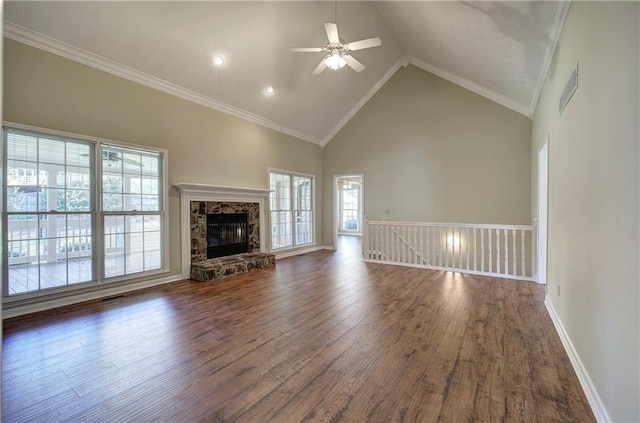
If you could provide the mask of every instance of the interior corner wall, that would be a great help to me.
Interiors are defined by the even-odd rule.
[[[400,69],[323,149],[324,199],[324,243],[333,239],[333,175],[364,173],[364,212],[370,220],[390,220],[465,223],[531,224],[531,156],[531,119],[430,73],[411,65]]]
[[[639,39],[640,14],[638,2],[572,2],[534,115],[532,151],[533,184],[537,179],[537,153],[549,136],[548,264],[547,297],[592,384],[585,391],[593,390],[597,396],[594,411],[598,418],[619,422],[640,421],[639,364],[640,360],[639,339],[640,334],[639,263],[640,174]],[[563,113],[559,115],[559,97],[577,61],[579,77],[578,87]],[[533,186],[533,213],[537,214],[535,203],[537,189]]]
[[[5,38],[4,45],[3,88],[4,120],[13,122],[135,144],[167,149],[169,186],[181,182],[264,189],[269,188],[268,167],[314,175],[316,179],[316,227],[317,243],[321,245],[322,152],[319,146],[224,113],[199,105],[107,73]],[[169,193],[169,230],[171,259],[170,268],[173,275],[180,275],[180,206],[179,193],[172,187]]]

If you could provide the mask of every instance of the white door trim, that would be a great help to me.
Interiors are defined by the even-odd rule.
[[[548,246],[548,200],[549,162],[548,158],[549,142],[549,134],[547,134],[546,141],[538,152],[538,162],[537,211],[537,264],[536,281],[541,284],[547,284]]]

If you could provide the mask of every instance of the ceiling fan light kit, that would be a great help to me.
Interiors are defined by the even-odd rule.
[[[323,61],[324,65],[335,71],[345,66],[347,62],[346,61],[337,49],[334,49],[332,53],[326,56]]]

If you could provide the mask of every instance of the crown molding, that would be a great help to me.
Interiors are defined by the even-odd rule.
[[[546,45],[546,49],[543,61],[544,65],[544,72],[540,74],[539,80],[537,82],[529,109],[532,117],[535,112],[535,109],[545,81],[551,65],[552,60],[558,44],[570,5],[571,0],[563,0],[555,2],[554,14],[552,18],[552,23],[549,28],[547,35],[548,44]]]
[[[395,73],[401,66],[405,67],[408,65],[407,56],[403,56],[394,63],[390,68],[374,85],[354,106],[338,123],[327,135],[320,144],[322,147],[326,146],[331,139],[356,115],[359,111],[377,92]]]
[[[3,33],[5,37],[94,68],[131,81],[200,105],[212,109],[219,111],[308,142],[323,145],[322,140],[294,129],[285,126],[247,111],[213,99],[177,85],[152,76],[84,50],[54,39],[10,22],[4,21],[4,28]]]
[[[426,71],[434,74],[453,83],[506,107],[532,119],[532,115],[529,110],[528,106],[515,102],[507,97],[481,85],[463,78],[417,58],[409,55],[410,63]]]

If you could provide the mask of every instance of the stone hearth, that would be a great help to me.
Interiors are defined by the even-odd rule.
[[[194,262],[191,266],[191,279],[198,281],[211,281],[247,272],[256,269],[261,269],[275,266],[275,255],[264,253],[247,253],[211,259],[200,262]]]

